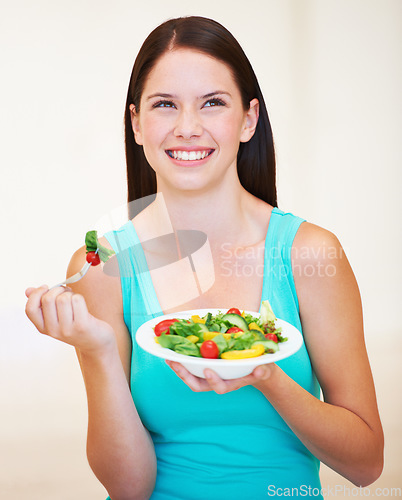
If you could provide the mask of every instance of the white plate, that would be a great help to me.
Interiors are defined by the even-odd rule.
[[[193,315],[205,316],[209,311],[214,315],[226,309],[201,309],[189,311],[178,312],[157,317],[150,320],[139,327],[136,334],[136,339],[139,346],[152,355],[165,359],[179,362],[183,365],[193,374],[204,379],[204,369],[209,368],[213,370],[223,379],[232,379],[244,376],[250,374],[257,365],[272,363],[286,358],[297,352],[303,343],[303,338],[300,332],[292,325],[281,319],[277,319],[275,323],[277,328],[282,327],[282,335],[288,338],[287,342],[279,343],[279,349],[276,353],[263,355],[258,357],[239,360],[209,359],[190,356],[177,353],[170,349],[164,348],[154,340],[155,336],[153,327],[161,321],[172,318],[183,319],[189,319]],[[247,313],[259,318],[259,313],[246,311]]]

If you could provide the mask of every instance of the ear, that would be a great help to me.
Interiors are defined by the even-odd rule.
[[[254,136],[255,130],[257,126],[259,115],[259,102],[257,98],[250,101],[250,106],[248,110],[245,115],[245,120],[243,129],[240,138],[240,142],[247,142]]]
[[[143,144],[141,131],[140,130],[139,120],[139,116],[136,111],[134,104],[131,104],[129,107],[131,116],[131,120],[132,128],[134,135],[135,141],[138,145],[142,145]]]

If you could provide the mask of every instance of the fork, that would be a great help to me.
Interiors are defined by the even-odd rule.
[[[55,285],[48,289],[50,290],[57,287],[66,285],[77,282],[78,281],[83,277],[84,277],[87,272],[91,266],[93,264],[86,262],[80,271],[63,281]]]
[[[73,275],[60,283],[57,284],[51,287],[49,290],[57,287],[66,285],[74,283],[78,281],[85,276],[92,264],[93,263],[87,262],[86,262],[79,272]],[[97,248],[95,252],[95,254],[97,254],[99,249]]]

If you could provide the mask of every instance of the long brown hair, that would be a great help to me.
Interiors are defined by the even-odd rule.
[[[190,16],[166,21],[151,32],[144,42],[135,61],[130,80],[125,111],[125,143],[127,168],[128,202],[148,197],[147,205],[151,195],[156,193],[156,175],[146,159],[142,146],[137,145],[132,131],[130,105],[134,104],[136,111],[140,112],[140,101],[147,77],[159,58],[166,52],[175,48],[190,48],[209,55],[229,66],[240,91],[244,110],[249,109],[249,102],[256,97],[259,102],[259,120],[253,137],[247,143],[240,143],[237,159],[238,176],[243,187],[252,194],[274,206],[277,206],[275,156],[272,132],[265,103],[256,76],[248,59],[238,42],[229,31],[216,21],[204,17]]]

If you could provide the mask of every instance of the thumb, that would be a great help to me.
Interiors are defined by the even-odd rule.
[[[36,289],[35,287],[29,287],[25,290],[25,294],[27,298],[29,298],[33,291],[37,290]],[[47,289],[48,287],[47,285],[43,285],[39,288],[43,288]]]
[[[271,374],[271,367],[267,364],[265,365],[261,365],[255,368],[254,371],[254,375],[257,379],[261,380],[265,380],[269,378]]]
[[[25,292],[26,297],[29,298],[29,297],[34,290],[36,288],[32,287],[30,287],[26,289]]]

